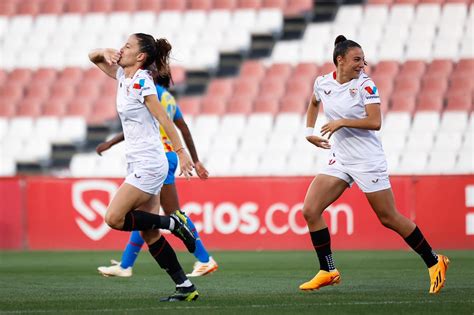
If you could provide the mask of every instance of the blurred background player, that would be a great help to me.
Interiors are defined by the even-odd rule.
[[[179,157],[181,172],[188,178],[192,175],[193,163],[183,146],[176,130],[157,98],[157,92],[152,78],[169,71],[169,57],[172,46],[164,39],[155,40],[153,36],[141,33],[130,35],[124,46],[118,51],[111,49],[97,49],[89,52],[89,59],[105,73],[118,81],[117,94],[117,111],[120,117],[124,134],[128,176],[119,188],[108,206],[105,216],[105,222],[113,229],[124,231],[142,231],[142,236],[149,246],[149,251],[161,268],[165,270],[176,284],[176,289],[174,293],[161,301],[191,301],[197,299],[199,295],[193,283],[188,279],[180,265],[173,249],[161,234],[159,229],[168,229],[183,240],[189,250],[193,252],[195,248],[195,237],[186,225],[186,218],[178,211],[170,216],[159,216],[157,211],[160,202],[159,194],[168,172],[168,165],[163,146],[159,138],[161,125],[172,142]]]
[[[428,267],[431,281],[429,293],[438,293],[444,285],[446,272],[449,261],[446,256],[435,254],[419,229],[413,222],[399,213],[396,208],[387,170],[387,164],[380,140],[375,133],[381,126],[380,98],[375,84],[363,71],[365,63],[364,54],[360,45],[340,35],[335,40],[333,59],[337,71],[316,78],[314,86],[314,93],[307,110],[307,140],[318,147],[331,150],[328,164],[313,181],[308,189],[303,208],[303,213],[309,229],[312,242],[320,262],[320,270],[313,279],[301,285],[300,290],[315,290],[324,286],[338,284],[341,278],[333,260],[330,243],[330,234],[322,214],[324,210],[341,196],[343,192],[355,182],[365,194],[372,208],[384,226],[397,232],[421,257]],[[329,122],[321,127],[321,137],[312,134],[321,101],[324,105],[324,112]],[[333,147],[327,139],[322,138],[326,133],[330,137],[334,135]]]
[[[158,99],[170,118],[178,128],[182,135],[194,163],[197,175],[203,180],[208,179],[208,171],[199,160],[191,133],[173,96],[168,90],[172,82],[171,72],[169,71],[155,79]],[[175,183],[175,173],[178,161],[176,152],[174,152],[172,143],[163,128],[160,128],[161,139],[165,150],[169,165],[168,174],[161,191],[160,198],[161,206],[166,214],[169,215],[180,209],[179,201]],[[105,276],[132,277],[132,269],[144,242],[138,231],[133,231],[120,261],[111,260],[112,266],[102,266],[97,269]],[[207,252],[191,219],[181,212],[186,218],[187,223],[196,238],[196,247],[194,254],[197,260],[194,265],[192,273],[186,275],[189,277],[195,277],[209,274],[217,270],[218,266],[214,259]],[[97,146],[96,150],[99,155],[103,152],[109,149],[114,145],[124,140],[123,132],[108,141],[102,143]]]

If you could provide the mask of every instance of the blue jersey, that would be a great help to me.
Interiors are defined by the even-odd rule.
[[[175,121],[182,118],[183,116],[177,104],[175,99],[171,93],[162,86],[156,85],[158,99],[161,104],[167,113],[167,114],[171,121]],[[170,152],[174,151],[171,141],[166,133],[160,125],[160,132],[161,138],[165,151],[166,152]]]

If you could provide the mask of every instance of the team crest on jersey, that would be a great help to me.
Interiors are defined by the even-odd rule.
[[[357,90],[356,88],[352,88],[350,89],[349,90],[350,94],[352,97],[356,96]]]

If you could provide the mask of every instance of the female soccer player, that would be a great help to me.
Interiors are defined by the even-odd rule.
[[[204,166],[199,160],[191,133],[173,96],[167,91],[172,81],[171,74],[169,70],[168,73],[160,76],[155,80],[159,100],[169,117],[180,131],[182,135],[194,163],[197,175],[204,180],[208,178],[208,172]],[[169,170],[160,194],[160,201],[165,214],[170,215],[177,211],[181,211],[175,184],[175,173],[178,161],[177,156],[173,149],[173,145],[162,128],[160,128],[161,137],[169,164]],[[102,266],[97,269],[105,276],[132,277],[132,269],[138,255],[144,242],[138,231],[133,231],[120,261],[111,260],[112,266]],[[194,277],[207,275],[217,270],[218,266],[214,259],[207,252],[191,219],[181,212],[186,218],[186,222],[191,229],[196,239],[196,249],[193,254],[197,258],[192,273],[186,275],[189,277]],[[97,146],[96,150],[99,155],[103,152],[109,149],[114,145],[124,140],[123,132],[108,141],[102,143]]]
[[[170,216],[159,216],[156,212],[160,201],[159,194],[168,171],[168,164],[160,138],[160,123],[170,138],[179,157],[181,171],[187,178],[192,175],[193,163],[182,145],[176,130],[158,100],[150,69],[154,69],[155,76],[169,70],[169,57],[171,46],[165,39],[156,40],[149,34],[137,33],[130,36],[124,46],[118,51],[111,49],[97,49],[89,53],[90,60],[109,76],[118,80],[117,101],[117,108],[121,121],[125,139],[125,146],[128,174],[124,182],[120,187],[111,201],[105,215],[105,221],[113,229],[125,231],[142,231],[142,236],[148,245],[150,252],[161,268],[165,269],[177,286],[175,293],[161,301],[189,301],[197,299],[198,293],[195,287],[186,276],[179,263],[174,251],[165,238],[161,236],[159,229],[168,229],[183,240],[190,251],[194,253],[195,239],[182,217],[174,214]]]
[[[445,276],[449,261],[446,256],[435,254],[419,229],[414,223],[399,213],[396,208],[387,170],[387,164],[381,143],[374,131],[381,128],[380,100],[377,88],[371,79],[363,72],[365,61],[361,45],[340,35],[336,38],[333,55],[336,71],[317,78],[314,85],[314,92],[307,111],[307,140],[317,147],[330,150],[330,158],[328,164],[312,182],[305,197],[303,212],[320,265],[320,270],[313,279],[301,285],[300,290],[314,290],[325,286],[339,283],[341,276],[335,266],[332,256],[329,231],[322,215],[323,211],[339,197],[355,181],[366,196],[372,208],[384,226],[393,230],[403,237],[410,247],[418,253],[427,265],[431,281],[429,293],[439,293],[445,282]],[[321,127],[321,137],[312,134],[321,101],[324,105],[324,110],[329,122]],[[334,141],[332,146],[328,140],[333,135]],[[322,137],[328,135],[327,139]]]

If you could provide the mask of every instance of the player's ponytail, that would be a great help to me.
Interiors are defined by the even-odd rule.
[[[165,87],[168,88],[172,82],[172,78],[169,63],[170,54],[172,47],[170,43],[164,38],[156,39],[156,45],[157,55],[155,61],[155,65],[157,70],[157,74],[154,78],[156,83]]]
[[[338,35],[335,40],[335,45],[333,55],[333,61],[337,68],[338,63],[337,61],[337,57],[340,56],[344,57],[349,49],[356,47],[361,48],[361,46],[357,43],[351,40],[346,39],[346,37],[342,35]]]
[[[155,40],[155,38],[149,34],[139,33],[135,34],[139,44],[139,51],[147,55],[142,67],[150,71],[155,82],[165,87],[169,87],[172,81],[171,73],[169,65],[169,59],[171,48],[172,48],[169,42],[163,38]]]

